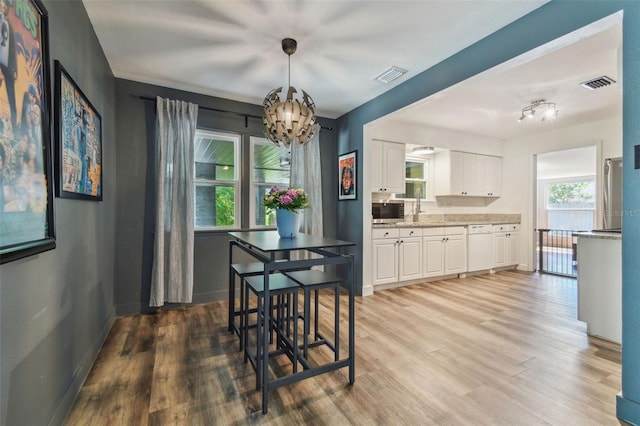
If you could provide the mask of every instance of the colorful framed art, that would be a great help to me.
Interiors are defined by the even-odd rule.
[[[59,61],[55,61],[56,84],[54,105],[55,109],[55,132],[57,137],[56,150],[56,196],[63,198],[70,198],[97,201],[102,201],[102,139],[101,116],[93,106]]]
[[[338,179],[339,183],[338,188],[339,193],[338,200],[353,200],[357,199],[357,175],[356,171],[357,159],[357,151],[353,151],[348,153],[343,154],[338,157],[338,170],[339,174]]]
[[[50,82],[48,40],[48,15],[40,0],[28,0],[16,1],[0,0],[0,230],[0,263],[5,263],[56,248],[55,242],[50,152],[51,137],[50,132]]]

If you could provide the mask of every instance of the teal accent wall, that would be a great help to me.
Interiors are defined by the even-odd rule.
[[[623,323],[622,392],[618,399],[618,416],[630,422],[640,425],[640,312],[640,270],[637,266],[640,258],[640,170],[633,170],[633,146],[640,143],[640,7],[640,1],[610,1],[554,0],[391,90],[339,118],[337,132],[338,153],[363,149],[363,126],[383,116],[431,95],[539,46],[617,12],[623,11],[624,110],[623,117],[624,172],[623,277]],[[337,238],[356,241],[358,245],[354,251],[356,268],[356,287],[362,288],[363,200],[338,204]],[[364,191],[362,178],[363,156],[358,157],[358,191]]]

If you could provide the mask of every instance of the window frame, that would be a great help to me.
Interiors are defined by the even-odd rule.
[[[425,157],[421,156],[415,156],[407,155],[405,158],[405,168],[407,162],[421,163],[423,164],[423,179],[417,179],[405,178],[405,192],[406,190],[406,181],[412,181],[425,182],[425,189],[428,194],[423,194],[422,201],[425,202],[435,202],[433,184],[433,156],[429,156]],[[409,198],[405,197],[399,198],[396,199],[409,200],[416,200],[416,198]],[[426,173],[424,170],[426,166]]]
[[[242,160],[241,155],[242,135],[239,133],[207,129],[203,128],[196,128],[196,136],[204,135],[213,139],[230,141],[234,143],[234,180],[213,180],[198,178],[196,176],[196,160],[194,155],[193,165],[192,163],[194,180],[193,184],[194,198],[194,232],[217,231],[235,229],[241,229],[242,185]],[[234,225],[230,226],[197,226],[196,210],[196,188],[199,186],[215,187],[218,186],[233,186],[235,195],[234,204]],[[196,137],[193,142],[195,145]]]
[[[254,179],[254,169],[255,163],[254,148],[256,144],[265,145],[274,145],[267,138],[258,136],[250,136],[249,139],[249,216],[249,229],[276,229],[275,223],[272,225],[258,225],[256,222],[256,190],[258,186],[265,186],[270,188],[275,185],[285,185],[280,183],[268,182],[256,182]],[[291,185],[287,182],[286,186],[287,188]]]

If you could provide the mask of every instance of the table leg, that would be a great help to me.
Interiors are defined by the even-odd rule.
[[[264,327],[262,331],[263,337],[262,370],[262,410],[263,414],[266,414],[268,410],[269,374],[268,370],[269,368],[269,334]],[[271,298],[269,292],[269,276],[270,270],[265,264],[264,279],[264,300],[263,304],[264,314],[264,326],[269,328],[270,320]]]
[[[354,384],[355,380],[355,308],[354,285],[354,272],[353,255],[349,255],[348,280],[349,304],[349,380],[350,384]]]
[[[228,330],[233,333],[234,315],[235,317],[234,306],[235,289],[234,276],[234,272],[232,266],[232,257],[233,245],[230,241],[229,248],[229,270],[228,299],[229,303],[228,308]]]

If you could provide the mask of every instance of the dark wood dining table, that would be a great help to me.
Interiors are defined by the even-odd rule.
[[[346,265],[345,272],[346,277],[341,277],[348,293],[348,356],[342,359],[329,361],[276,379],[269,380],[269,350],[263,350],[261,374],[262,378],[262,412],[266,415],[268,408],[268,394],[270,390],[331,371],[346,367],[349,369],[349,384],[355,383],[355,317],[354,272],[353,255],[344,253],[346,248],[356,244],[353,242],[300,233],[294,238],[281,238],[276,231],[252,231],[228,232],[233,238],[229,243],[229,263],[233,263],[233,253],[238,249],[247,253],[264,264],[264,324],[270,324],[269,275],[277,271],[293,270],[321,265]],[[291,252],[311,252],[317,255],[309,258],[291,259]],[[269,333],[262,333],[262,347],[269,348]],[[235,295],[230,291],[230,309],[233,309]]]

